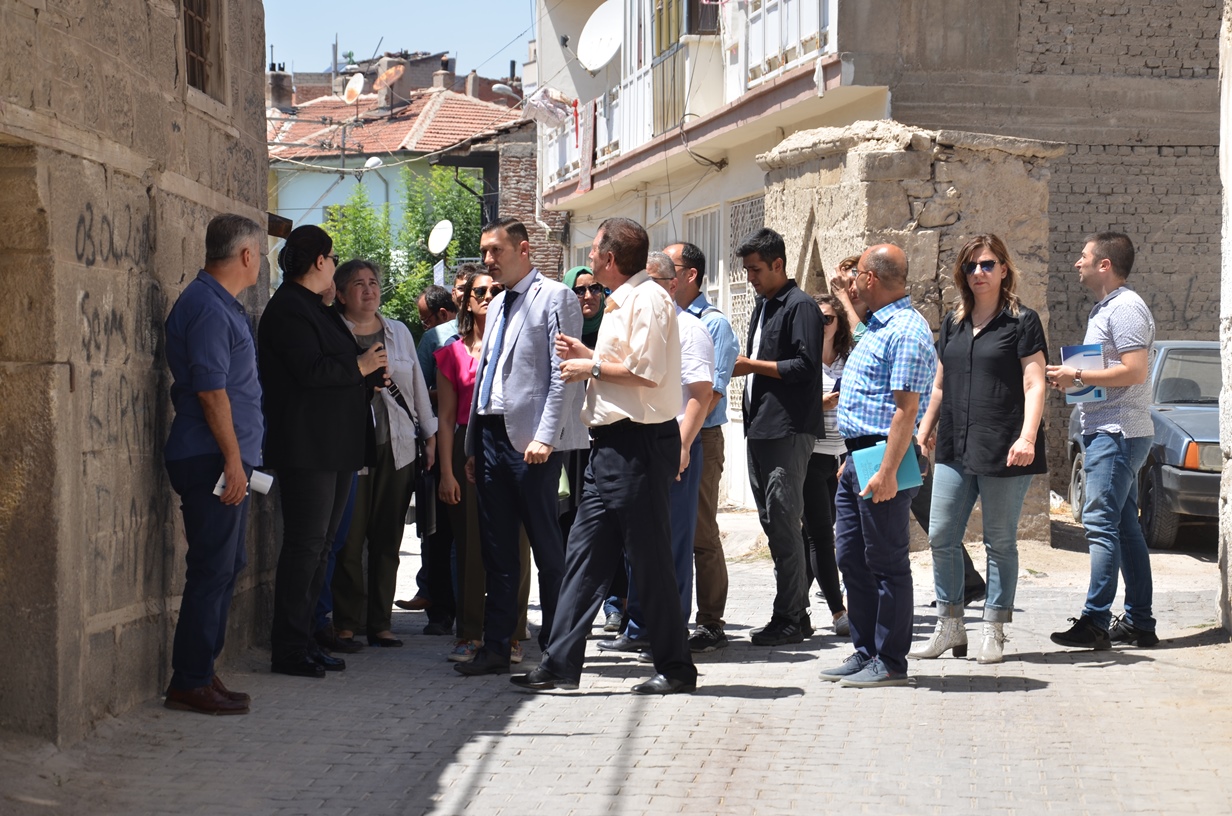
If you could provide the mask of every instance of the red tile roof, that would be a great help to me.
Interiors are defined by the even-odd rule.
[[[376,94],[363,94],[352,107],[336,96],[319,97],[298,106],[292,115],[273,109],[267,112],[267,133],[270,159],[308,160],[340,156],[344,122],[346,126],[346,151],[348,157],[389,154],[400,151],[427,153],[451,146],[476,134],[519,119],[522,112],[446,90],[433,88],[414,91],[408,104],[391,112],[387,109],[376,109]]]

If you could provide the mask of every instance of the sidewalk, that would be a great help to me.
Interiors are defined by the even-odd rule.
[[[267,651],[253,650],[232,658],[222,674],[230,686],[253,694],[249,716],[214,718],[168,711],[156,699],[99,726],[94,736],[65,752],[26,737],[0,736],[0,813],[11,814],[590,814],[953,813],[992,814],[1227,813],[1232,799],[1232,709],[1227,688],[1232,649],[1213,622],[1218,574],[1213,552],[1153,554],[1161,645],[1155,649],[1076,652],[1053,646],[1047,637],[1079,612],[1086,582],[1086,553],[1070,532],[1059,550],[1024,542],[1018,605],[1004,664],[983,667],[970,660],[912,661],[912,687],[855,691],[819,681],[816,674],[850,654],[850,644],[832,635],[825,606],[814,599],[816,636],[795,648],[753,648],[747,633],[768,620],[773,587],[772,564],[754,553],[732,560],[727,650],[697,657],[702,676],[696,695],[648,699],[629,695],[629,687],[650,674],[650,666],[591,650],[580,690],[537,695],[518,693],[504,676],[461,679],[444,659],[450,639],[422,636],[423,614],[396,612],[393,626],[408,645],[347,656],[348,671],[318,681],[269,675]],[[932,627],[930,554],[913,554],[918,638]],[[757,526],[749,514],[723,516],[730,550],[751,550]],[[400,579],[409,584],[418,566],[418,542],[408,536]],[[968,628],[978,632],[978,610],[968,610]],[[525,668],[533,667],[537,652],[530,643]]]

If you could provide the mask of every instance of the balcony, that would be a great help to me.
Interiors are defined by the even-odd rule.
[[[736,103],[747,91],[835,50],[832,23],[837,14],[837,0],[748,0],[748,11],[728,32],[742,32],[738,40],[738,59],[727,60],[726,41],[712,35],[720,32],[720,5],[702,0],[687,0],[687,14],[679,40],[651,63],[633,69],[625,61],[620,80],[595,102],[594,162],[596,167],[642,146],[686,120],[705,116],[728,103]],[[558,129],[540,129],[542,154],[541,173],[544,191],[575,178],[579,174],[581,134],[571,119]]]

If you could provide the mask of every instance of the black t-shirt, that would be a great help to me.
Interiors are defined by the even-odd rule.
[[[939,463],[958,464],[967,474],[1004,477],[1047,472],[1043,426],[1042,420],[1036,435],[1034,461],[1028,466],[1006,467],[1007,452],[1021,434],[1025,405],[1021,360],[1041,351],[1047,360],[1047,343],[1038,313],[1021,305],[1017,317],[1002,309],[978,335],[973,334],[970,316],[956,324],[953,312],[946,315],[939,334],[938,357],[943,366],[943,394],[937,435],[936,458]]]

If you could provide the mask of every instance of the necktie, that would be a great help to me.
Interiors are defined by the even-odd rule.
[[[498,368],[510,311],[513,303],[520,294],[516,291],[506,290],[495,341],[485,366],[481,382],[478,407],[486,409],[490,407],[491,392],[495,373]]]

